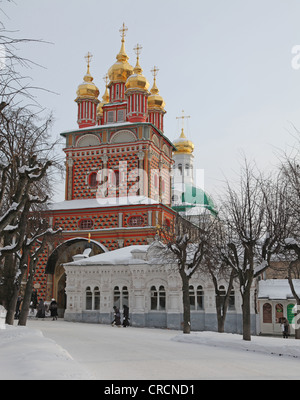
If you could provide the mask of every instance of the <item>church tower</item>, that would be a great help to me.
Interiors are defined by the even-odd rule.
[[[89,52],[86,57],[87,61],[87,72],[83,79],[84,81],[78,88],[77,93],[77,97],[75,101],[78,105],[78,118],[77,120],[79,128],[83,128],[92,126],[96,125],[97,117],[97,106],[99,103],[98,97],[99,95],[99,90],[93,82],[93,78],[90,73],[90,61],[92,56]]]
[[[174,185],[194,185],[194,157],[193,153],[194,149],[194,145],[192,141],[188,140],[184,132],[184,120],[190,118],[190,116],[184,116],[184,110],[182,117],[177,117],[177,119],[182,119],[182,125],[181,134],[179,138],[174,141],[176,149],[173,153],[174,165]]]
[[[148,121],[152,123],[154,125],[162,132],[164,132],[164,115],[166,114],[165,107],[165,103],[163,98],[159,95],[159,91],[156,84],[156,77],[159,70],[155,65],[152,71],[151,71],[154,77],[154,80],[153,85],[150,91],[150,95],[148,98]]]
[[[142,73],[143,71],[139,63],[139,55],[142,48],[138,43],[134,50],[135,50],[137,57],[136,65],[133,72],[135,72],[128,79],[126,82],[126,92],[125,92],[127,103],[127,120],[130,122],[146,122],[148,114],[148,104],[147,99],[149,95],[148,91],[150,84]]]
[[[39,268],[41,289],[38,293],[46,299],[59,297],[59,308],[65,310],[64,296],[58,297],[60,293],[64,293],[66,278],[63,265],[73,260],[74,255],[83,254],[88,247],[90,256],[132,245],[148,245],[154,240],[158,225],[170,223],[174,217],[174,211],[171,206],[172,189],[171,174],[173,163],[172,155],[175,148],[173,144],[163,133],[164,100],[158,95],[155,68],[153,89],[149,92],[150,84],[144,75],[139,60],[141,46],[137,45],[135,49],[137,57],[135,68],[131,66],[125,48],[125,34],[127,29],[124,24],[121,30],[121,48],[114,63],[109,69],[105,78],[105,88],[101,103],[99,99],[99,90],[94,83],[90,72],[91,54],[87,54],[87,71],[82,84],[78,87],[76,100],[78,127],[64,131],[60,135],[65,138],[66,172],[66,182],[65,201],[51,205],[49,209],[49,219],[53,228],[62,230],[61,243],[46,250]],[[69,310],[76,307],[76,302],[69,298]]]

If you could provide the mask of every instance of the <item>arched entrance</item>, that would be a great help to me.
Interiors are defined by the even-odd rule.
[[[66,276],[63,264],[73,261],[73,257],[78,254],[82,254],[87,248],[91,248],[90,257],[108,251],[104,246],[97,242],[92,240],[89,243],[88,239],[82,238],[74,238],[59,245],[51,254],[48,259],[45,274],[52,275],[52,279],[48,280],[48,285],[51,285],[48,292],[52,293],[52,297],[55,298],[58,304],[58,314],[61,319],[64,315],[65,310],[67,306],[67,301],[65,292],[66,284]]]

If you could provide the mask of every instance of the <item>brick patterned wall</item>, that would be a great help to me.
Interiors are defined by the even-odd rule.
[[[118,227],[118,212],[113,213],[109,213],[105,212],[100,214],[93,214],[71,215],[65,215],[57,216],[54,221],[55,228],[61,228],[65,231],[80,230],[79,223],[82,219],[90,219],[94,222],[92,230],[93,229],[115,228]]]

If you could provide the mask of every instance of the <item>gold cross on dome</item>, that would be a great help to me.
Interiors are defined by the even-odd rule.
[[[93,56],[89,51],[88,53],[85,57],[85,58],[87,62],[88,68],[90,67],[90,62],[93,57]]]
[[[182,119],[182,131],[181,135],[184,135],[184,120],[187,119],[191,118],[190,116],[186,116],[184,115],[184,110],[182,110],[182,114],[183,114],[181,117],[176,117],[176,119]]]
[[[154,66],[154,67],[151,71],[152,74],[155,79],[156,77],[157,76],[159,71],[158,67]]]
[[[118,31],[122,34],[121,35],[123,41],[126,35],[126,31],[127,33],[128,29],[125,25],[125,23],[123,23],[123,25],[121,29]]]
[[[104,82],[105,80],[106,88],[107,86],[109,81],[109,77],[107,73],[103,78]]]
[[[176,117],[176,119],[182,119],[182,122],[184,126],[184,119],[188,119],[192,117],[188,116],[185,116],[184,114],[184,110],[182,110],[183,115],[180,117]]]
[[[139,44],[138,43],[134,49],[133,49],[135,52],[137,56],[138,58],[141,53],[141,50],[144,48]]]

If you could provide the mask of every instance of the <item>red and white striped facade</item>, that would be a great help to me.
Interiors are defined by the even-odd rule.
[[[96,124],[97,114],[97,108],[99,101],[100,100],[94,99],[90,99],[86,98],[88,99],[77,99],[78,107],[78,121],[79,128],[84,128],[93,126]]]

